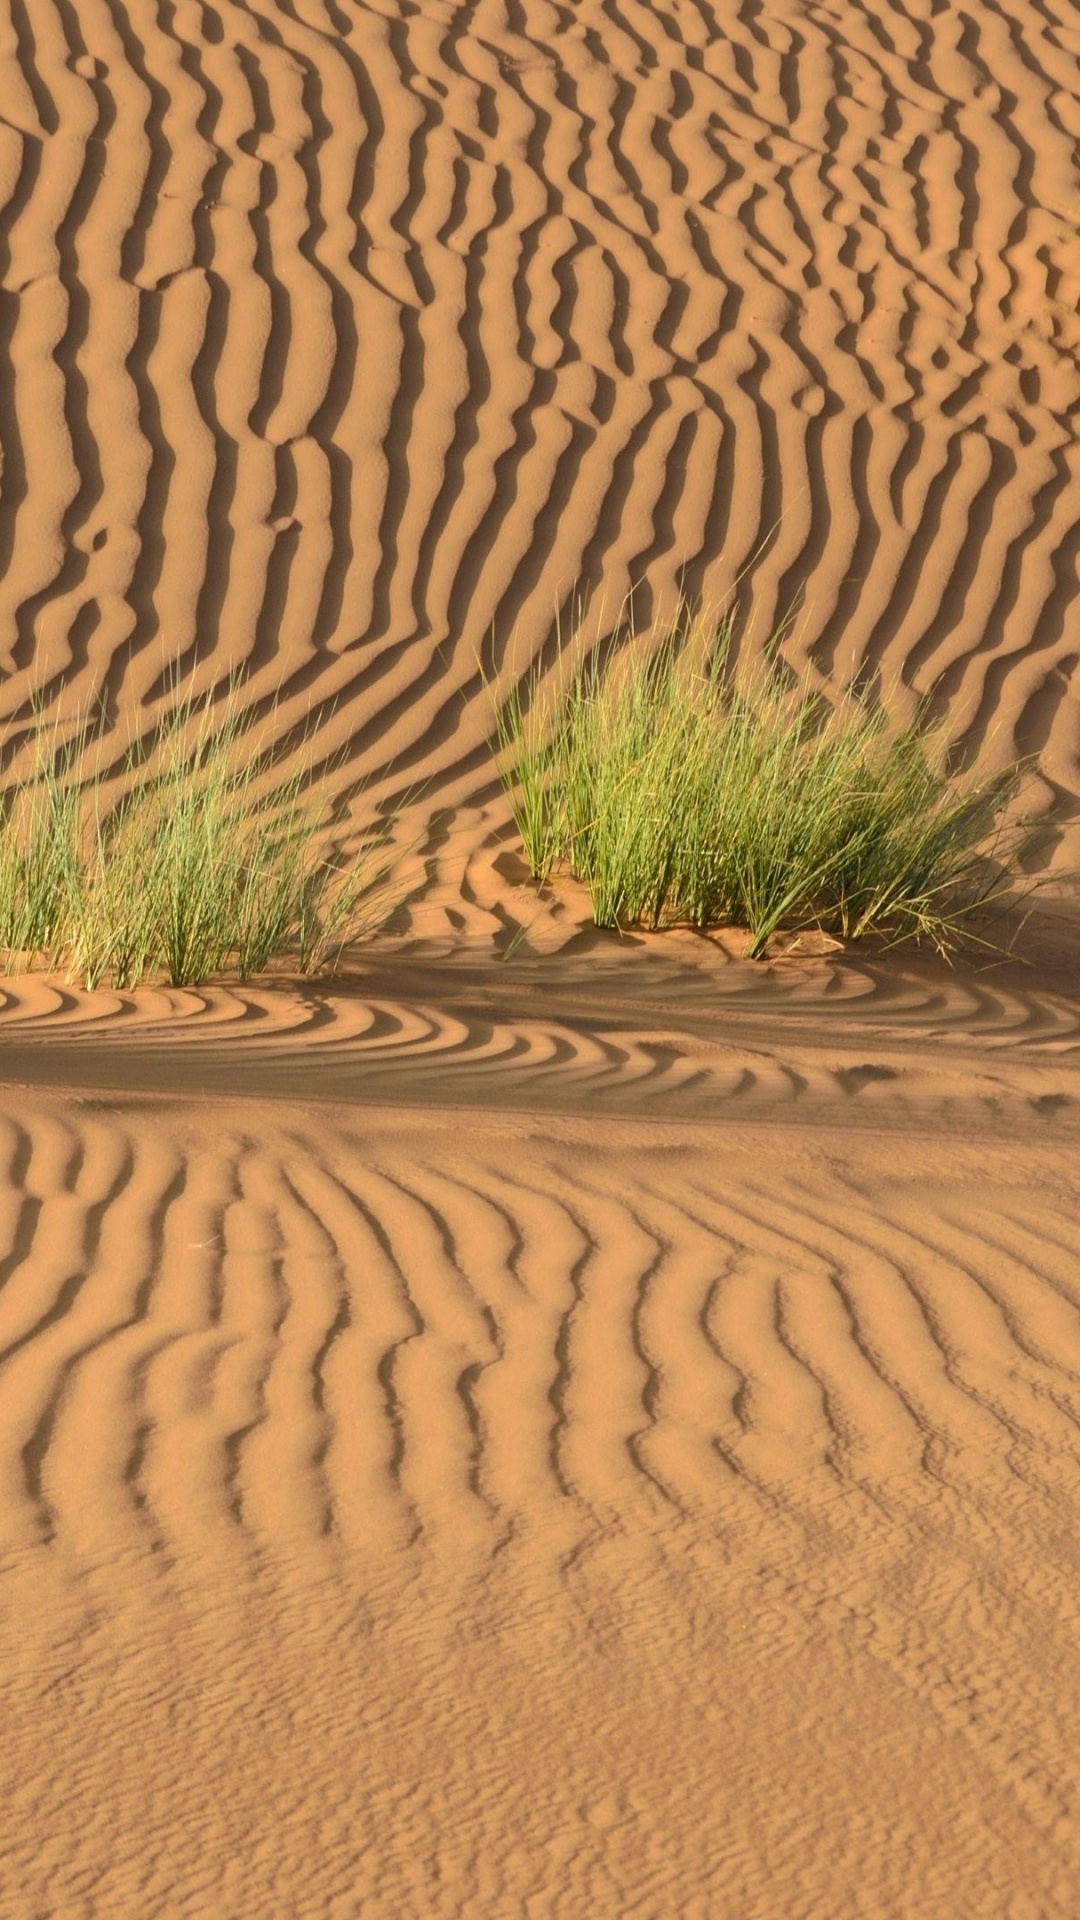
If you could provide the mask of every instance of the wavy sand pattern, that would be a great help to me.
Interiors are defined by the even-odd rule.
[[[848,1136],[566,1123],[371,1119],[344,1109],[58,1105],[42,1096],[9,1102],[2,1123],[0,1518],[6,1589],[21,1631],[9,1654],[3,1761],[9,1911],[62,1914],[943,1914],[1071,1914],[1080,1860],[1074,1698],[1077,1547],[1069,1516],[1080,1488],[1080,1300],[1074,1251],[1077,1183],[1030,1149],[956,1148],[944,1178],[938,1144],[910,1142],[898,1173],[894,1148]]]
[[[526,882],[490,757],[486,675],[549,660],[555,611],[583,592],[595,634],[630,589],[642,625],[690,597],[737,597],[750,647],[801,597],[788,651],[833,684],[877,684],[897,714],[928,696],[972,760],[1029,755],[1052,867],[1080,856],[1075,590],[1080,537],[1079,25],[1062,1],[664,1],[10,0],[0,10],[0,702],[9,770],[39,729],[93,703],[107,755],[154,727],[186,675],[200,691],[229,684],[286,761],[310,726],[343,834],[406,794],[400,916],[336,983],[88,995],[44,976],[0,986],[0,1913],[34,1920],[1074,1920],[1079,1907],[1080,1001],[1068,922],[1028,930],[1030,965],[802,956],[755,967],[696,937],[598,938],[572,889],[541,899]]]
[[[509,0],[504,4],[171,4],[10,0],[3,31],[0,258],[5,286],[0,618],[6,713],[25,712],[27,694],[95,696],[141,725],[161,697],[163,665],[199,666],[206,684],[243,665],[254,706],[281,692],[280,727],[309,710],[385,795],[424,781],[447,807],[491,796],[477,655],[523,669],[575,592],[603,594],[609,614],[631,587],[641,621],[688,594],[738,592],[758,637],[803,594],[797,646],[834,680],[879,678],[896,706],[932,693],[972,752],[1039,755],[1043,799],[1067,826],[1077,791],[1076,647],[1067,623],[1077,562],[1080,242],[1075,219],[1079,32],[1067,6],[791,5]]]

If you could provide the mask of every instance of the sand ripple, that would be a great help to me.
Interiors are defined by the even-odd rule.
[[[1080,1867],[1076,1505],[1080,1496],[1080,1035],[1073,946],[1045,969],[823,959],[749,967],[675,933],[664,944],[597,939],[570,889],[541,899],[526,882],[490,763],[484,674],[547,660],[555,609],[583,589],[595,629],[632,587],[643,624],[687,594],[740,601],[753,647],[800,596],[789,652],[833,684],[879,684],[898,715],[926,696],[971,758],[1035,757],[1032,801],[1056,812],[1047,858],[1076,861],[1080,363],[1076,23],[1060,0],[938,4],[607,0],[13,0],[0,23],[0,703],[8,768],[44,719],[93,701],[107,756],[157,723],[178,670],[208,690],[242,671],[244,704],[287,759],[309,721],[345,828],[375,799],[421,795],[401,831],[406,902],[396,926],[334,985],[95,995],[36,977],[0,994],[0,1910],[21,1920],[356,1920],[615,1920],[1074,1919]]]
[[[1078,1866],[1075,1684],[1076,1541],[1067,1517],[1080,1493],[1080,1305],[1075,1262],[1076,1162],[1029,1148],[910,1143],[901,1162],[887,1140],[562,1121],[407,1118],[345,1110],[64,1101],[7,1095],[0,1118],[0,1551],[3,1567],[5,1878],[11,1912],[154,1915],[604,1913],[880,1913],[1068,1915]]]
[[[0,1000],[0,1074],[5,1080],[85,1089],[337,1099],[438,1109],[452,1106],[676,1121],[772,1122],[924,1129],[944,1122],[974,1137],[1022,1137],[1035,1119],[1048,1129],[1048,1148],[1063,1148],[1080,1124],[1080,1010],[1075,999],[1018,967],[959,972],[930,961],[687,964],[656,941],[652,953],[620,953],[617,942],[596,944],[583,957],[488,964],[371,953],[363,971],[327,985],[95,993],[38,976],[6,983]]]
[[[141,727],[158,708],[166,663],[195,667],[208,685],[243,665],[255,709],[281,692],[281,733],[311,706],[324,744],[349,747],[341,789],[362,769],[388,797],[424,778],[446,808],[471,805],[487,782],[479,747],[490,728],[476,660],[522,669],[549,638],[554,607],[579,588],[615,604],[633,586],[640,620],[689,594],[738,592],[758,635],[801,594],[806,605],[795,648],[835,681],[881,680],[896,710],[931,695],[971,753],[1039,756],[1038,803],[1074,812],[1078,731],[1071,605],[1077,561],[1080,239],[1076,236],[1077,36],[1068,7],[976,0],[962,12],[824,6],[528,0],[416,6],[311,0],[160,7],[43,0],[11,8],[0,55],[0,266],[5,294],[0,402],[0,654],[10,673],[4,711],[28,718],[27,696],[95,698]]]

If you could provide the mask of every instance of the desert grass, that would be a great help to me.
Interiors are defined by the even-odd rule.
[[[196,985],[227,971],[246,979],[285,958],[303,975],[334,968],[346,946],[384,922],[392,909],[389,856],[383,837],[375,836],[347,863],[324,852],[321,813],[307,795],[307,767],[279,782],[267,779],[267,759],[254,749],[234,701],[216,713],[184,697],[163,726],[153,754],[145,761],[132,751],[117,782],[84,767],[92,756],[89,724],[82,722],[63,744],[56,730],[41,730],[31,774],[0,795],[0,959],[9,973],[44,964],[93,989],[106,983],[129,989],[147,978],[164,976],[174,986]],[[107,792],[118,783],[120,798],[110,801]]]
[[[731,626],[679,618],[651,647],[634,640],[605,671],[594,654],[579,661],[559,695],[546,697],[537,676],[514,690],[497,712],[503,777],[532,874],[541,882],[562,866],[587,885],[598,926],[738,926],[750,931],[750,955],[760,958],[774,935],[816,928],[846,939],[925,940],[946,954],[963,938],[972,912],[1008,890],[1020,857],[1017,830],[1006,824],[1016,773],[981,781],[950,772],[943,731],[922,721],[891,729],[879,706],[850,694],[829,702],[793,678],[772,649],[754,670],[734,665]]]

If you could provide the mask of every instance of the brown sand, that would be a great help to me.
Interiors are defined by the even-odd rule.
[[[738,595],[752,648],[801,594],[788,654],[836,685],[876,681],[897,715],[928,696],[967,755],[988,768],[1025,753],[1053,870],[1080,859],[1075,589],[1080,536],[1079,26],[1063,0],[774,0],[501,0],[11,0],[0,21],[0,715],[6,751],[93,702],[107,751],[155,725],[179,675],[208,690],[244,669],[240,699],[287,752],[309,722],[347,828],[418,788],[396,930],[333,988],[86,996],[54,980],[16,982],[0,999],[0,1879],[3,1920],[518,1920],[1073,1920],[1080,1909],[1080,998],[1069,922],[1027,942],[1037,967],[811,958],[754,968],[697,939],[600,941],[574,898],[535,899],[492,771],[484,672],[523,673],[551,641],[554,608],[583,590],[595,632],[631,587],[642,624],[690,596]]]
[[[109,721],[149,726],[175,666],[209,687],[243,664],[253,709],[279,695],[278,732],[310,715],[325,747],[347,746],[338,788],[364,773],[381,799],[425,785],[431,871],[444,867],[460,926],[497,933],[494,904],[470,912],[469,866],[505,818],[483,749],[491,718],[477,664],[522,671],[550,637],[554,610],[584,592],[611,612],[633,587],[638,621],[673,608],[680,589],[718,601],[736,584],[755,644],[803,596],[790,651],[836,682],[878,678],[896,711],[931,695],[968,751],[990,764],[1037,755],[1032,805],[1058,804],[1059,860],[1077,864],[1078,649],[1071,618],[1080,543],[1080,226],[1076,217],[1080,31],[1065,0],[975,0],[960,12],[935,0],[769,0],[578,0],[367,0],[11,0],[0,35],[0,270],[7,293],[0,398],[0,659],[7,667],[0,718],[97,698]]]
[[[545,961],[550,1004],[540,1011],[534,962],[485,987],[445,962],[397,1004],[383,992],[97,996],[27,982],[0,1016],[0,1633],[5,1914],[73,1916],[543,1915],[1074,1916],[1080,1876],[1080,1696],[1076,1658],[1080,1477],[1080,1005],[1048,986],[897,965],[698,969],[629,955],[635,981],[655,998],[617,1019],[620,964],[574,991],[566,960]],[[14,1086],[30,1070],[75,1092]]]

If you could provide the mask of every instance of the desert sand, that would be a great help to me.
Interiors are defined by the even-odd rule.
[[[1073,1920],[1080,1909],[1080,934],[1064,881],[1080,859],[1077,559],[1080,554],[1080,22],[1062,0],[729,1],[11,0],[0,12],[0,738],[9,775],[40,733],[92,710],[115,769],[178,695],[233,688],[287,769],[313,746],[340,845],[400,809],[397,913],[333,981],[88,993],[54,976],[0,983],[0,1914],[43,1920]],[[874,687],[898,719],[925,701],[971,766],[1028,761],[1024,802],[1045,824],[1031,856],[1053,883],[1010,960],[803,951],[753,966],[725,939],[598,935],[574,889],[535,894],[492,760],[490,692],[553,658],[557,611],[599,637],[628,594],[643,629],[689,599],[735,606],[750,651],[794,608],[785,654],[826,688]]]

